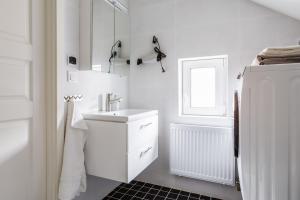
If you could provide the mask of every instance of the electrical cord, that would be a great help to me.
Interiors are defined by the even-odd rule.
[[[114,43],[114,44],[111,48],[111,55],[109,59],[109,69],[108,73],[111,73],[111,69],[112,61],[111,60],[117,56],[117,52],[114,50],[116,46],[119,48],[121,48],[121,42],[119,39],[118,41]]]
[[[161,67],[163,74],[165,71],[165,70],[162,64],[162,59],[167,57],[166,56],[162,51],[161,53],[161,50],[157,47],[155,47],[154,50],[158,55],[157,56],[157,61],[160,62]]]
[[[157,56],[157,61],[160,62],[161,68],[163,73],[165,72],[165,68],[163,67],[162,60],[164,58],[166,58],[166,54],[163,53],[160,49],[160,45],[157,37],[155,36],[153,36],[153,42],[155,45],[156,43],[158,47],[155,47],[154,50],[158,55]]]
[[[111,48],[111,55],[109,59],[110,64],[111,62],[111,60],[116,57],[117,53],[118,52],[114,51],[115,47],[118,46],[118,48],[121,48],[121,42],[119,39]]]

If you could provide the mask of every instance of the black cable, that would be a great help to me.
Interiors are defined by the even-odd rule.
[[[162,61],[160,61],[161,69],[162,69],[162,73],[166,72],[165,71],[165,70],[162,64]]]
[[[118,48],[122,47],[121,46],[121,42],[119,39],[118,42],[117,40],[111,48],[111,55],[109,59],[109,63],[111,63],[111,60],[116,56],[117,52],[113,50],[115,49],[114,48],[118,45]]]
[[[162,63],[162,59],[166,57],[166,53],[165,55],[161,50],[159,42],[157,37],[155,36],[153,36],[153,43],[158,45],[158,47],[155,47],[154,50],[158,55],[157,57],[157,61],[159,61],[161,66],[162,71],[163,73],[165,72],[165,68],[164,68]]]

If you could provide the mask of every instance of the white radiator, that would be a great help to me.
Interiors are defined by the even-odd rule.
[[[234,156],[233,133],[233,129],[229,128],[207,127],[195,125],[171,124],[170,127],[170,163],[171,173],[176,175],[183,176],[230,185],[234,185],[235,181],[235,161]]]

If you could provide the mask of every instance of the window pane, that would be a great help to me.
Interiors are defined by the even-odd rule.
[[[204,107],[215,107],[215,103],[216,99],[215,94],[215,75],[216,71],[215,68],[194,68],[196,69],[191,69],[191,107],[197,108]]]

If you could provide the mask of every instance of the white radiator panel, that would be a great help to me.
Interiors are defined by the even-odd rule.
[[[227,128],[207,127],[195,125],[171,124],[170,127],[170,169],[172,174],[214,182],[229,185],[234,185],[235,175],[235,161],[234,156],[233,133],[233,128]]]

